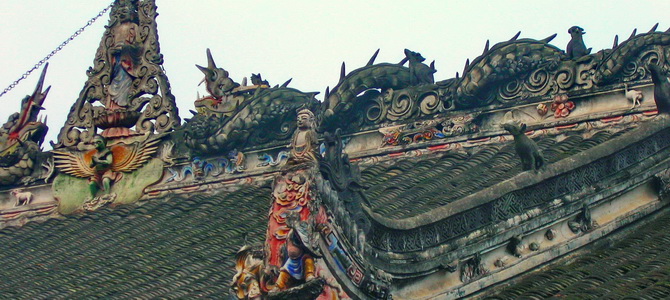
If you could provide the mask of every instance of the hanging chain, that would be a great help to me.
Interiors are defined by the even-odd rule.
[[[6,88],[0,93],[0,97],[1,97],[18,85],[19,82],[28,77],[31,73],[39,68],[53,56],[58,52],[64,48],[67,44],[78,36],[88,27],[94,23],[97,19],[106,14],[107,11],[113,6],[114,2],[113,2],[102,10],[94,17],[89,20],[84,26],[80,28],[66,40],[63,42],[55,49],[37,63],[30,69],[24,73],[20,78],[16,80]]]

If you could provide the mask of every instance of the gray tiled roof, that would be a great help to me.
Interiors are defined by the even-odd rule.
[[[424,159],[402,159],[390,165],[379,164],[366,168],[361,172],[363,183],[370,188],[364,192],[371,203],[373,211],[388,218],[405,218],[412,217],[450,203],[472,193],[510,178],[522,172],[520,160],[516,154],[513,141],[510,140],[503,144],[487,145],[465,151],[451,151],[441,155],[433,155]],[[584,138],[580,135],[574,134],[558,140],[555,136],[544,136],[535,140],[541,150],[546,161],[551,163],[586,150],[622,134],[633,127],[617,131],[605,130],[599,131],[589,138]]]
[[[51,219],[43,223],[31,222],[20,228],[8,228],[0,231],[0,298],[25,299],[87,299],[111,296],[116,299],[185,298],[208,297],[221,298],[228,294],[229,283],[234,273],[233,256],[242,245],[247,234],[249,243],[261,242],[265,234],[270,193],[269,183],[264,187],[248,186],[234,192],[222,192],[212,196],[206,195],[181,196],[165,200],[152,200],[141,206],[132,205],[101,209],[95,212],[58,219]]]
[[[670,208],[665,208],[657,219],[629,233],[619,241],[593,250],[577,258],[571,263],[553,266],[548,269],[529,275],[510,287],[502,289],[497,295],[488,297],[487,299],[545,299],[549,298],[572,299],[663,299],[670,298],[670,233],[665,229],[670,221]]]

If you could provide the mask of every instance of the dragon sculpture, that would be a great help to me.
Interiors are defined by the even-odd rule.
[[[317,93],[304,93],[295,89],[287,87],[289,80],[281,86],[270,88],[265,84],[246,86],[237,84],[229,77],[228,72],[221,68],[217,67],[208,48],[207,53],[208,67],[197,66],[205,75],[204,81],[210,95],[196,101],[195,105],[197,110],[193,118],[188,119],[183,128],[185,142],[187,146],[198,153],[205,154],[229,150],[234,148],[243,149],[251,146],[287,143],[296,127],[297,110],[301,108],[309,108],[317,106],[318,102],[314,97]]]
[[[25,182],[36,180],[35,176],[29,176],[41,165],[45,155],[40,151],[41,145],[48,130],[46,123],[46,116],[43,121],[39,115],[39,113],[50,89],[48,86],[43,92],[44,81],[48,64],[46,64],[41,74],[36,87],[32,95],[25,96],[22,100],[20,111],[9,116],[8,120],[0,129],[0,186],[16,185],[21,179]]]

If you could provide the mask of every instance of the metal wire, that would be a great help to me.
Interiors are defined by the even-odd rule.
[[[90,19],[88,21],[84,26],[80,28],[73,34],[47,55],[33,66],[32,68],[23,73],[21,77],[16,80],[12,83],[0,93],[0,97],[1,97],[18,85],[19,82],[28,77],[31,73],[39,68],[53,56],[65,47],[71,41],[81,34],[85,29],[94,23],[97,19],[106,14],[107,11],[113,6],[114,2],[113,2],[97,14],[97,15]]]

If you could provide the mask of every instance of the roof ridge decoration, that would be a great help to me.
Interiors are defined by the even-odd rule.
[[[46,179],[51,176],[53,168],[49,168],[49,159],[48,154],[42,152],[41,147],[48,130],[46,117],[42,118],[39,112],[44,109],[43,105],[51,87],[50,86],[43,90],[44,82],[48,66],[48,62],[43,69],[32,95],[26,95],[21,101],[20,111],[10,115],[7,121],[0,128],[0,186],[8,186],[32,183],[39,179]],[[41,172],[43,163],[47,165],[48,173]]]
[[[339,132],[327,134],[327,149],[324,157],[318,153],[314,114],[306,108],[298,111],[297,126],[291,142],[291,150],[288,160],[274,180],[271,205],[265,242],[262,246],[243,245],[236,257],[236,272],[231,283],[231,293],[240,299],[350,299],[354,294],[358,298],[390,299],[388,284],[390,280],[383,271],[377,270],[364,263],[361,254],[364,250],[366,225],[357,222],[366,220],[361,205],[360,198],[351,198],[361,187],[356,184],[354,171],[342,149],[342,141]],[[347,194],[348,203],[339,202],[337,194]],[[349,280],[345,283],[335,278]],[[350,240],[346,236],[356,236]],[[347,235],[341,233],[346,229]],[[332,193],[324,193],[325,189]]]
[[[229,73],[215,64],[210,50],[207,49],[208,67],[197,66],[205,75],[204,81],[210,94],[195,101],[196,111],[191,111],[194,115],[183,127],[185,144],[197,154],[211,154],[234,149],[248,149],[248,147],[286,145],[296,127],[296,112],[301,108],[315,108],[319,103],[314,97],[318,92],[305,93],[289,87],[290,79],[280,86],[269,87],[266,80],[260,80],[260,74],[252,76],[252,85],[246,86],[246,78],[241,85],[235,82],[229,77]]]
[[[670,32],[658,32],[655,25],[649,32],[637,35],[635,30],[629,39],[618,45],[618,37],[612,49],[605,49],[593,54],[583,53],[574,57],[567,56],[564,51],[549,43],[557,34],[538,40],[525,38],[519,39],[520,32],[507,41],[498,43],[490,47],[487,41],[482,54],[474,59],[466,61],[462,74],[457,73],[455,77],[433,83],[429,80],[419,81],[411,79],[412,69],[428,72],[435,69],[433,63],[429,66],[416,61],[408,67],[402,65],[411,59],[407,56],[398,64],[385,63],[373,64],[377,53],[373,55],[368,64],[347,74],[343,63],[338,84],[332,89],[326,88],[326,99],[322,106],[323,131],[342,128],[345,133],[389,123],[404,122],[457,111],[470,111],[477,108],[491,109],[544,101],[556,95],[574,96],[612,84],[646,80],[650,78],[645,66],[652,63],[667,67],[669,63],[662,47],[670,45]]]
[[[180,123],[177,107],[166,75],[162,68],[163,57],[160,53],[155,19],[157,16],[155,0],[116,0],[111,11],[110,19],[95,56],[94,65],[87,70],[88,79],[75,103],[71,108],[67,120],[58,137],[58,142],[52,146],[56,149],[66,147],[75,147],[91,141],[98,129],[103,129],[101,134],[107,138],[121,138],[148,133],[163,133],[175,129]]]

